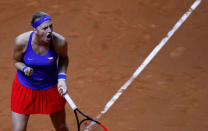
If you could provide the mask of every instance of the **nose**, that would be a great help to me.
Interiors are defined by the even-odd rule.
[[[53,32],[52,31],[52,28],[50,26],[47,31],[49,33]]]

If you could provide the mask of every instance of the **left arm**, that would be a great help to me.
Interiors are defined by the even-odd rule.
[[[59,57],[58,58],[58,76],[62,76],[58,78],[58,90],[59,94],[63,96],[63,95],[67,93],[67,88],[68,90],[66,83],[66,78],[63,78],[63,76],[66,76],[69,60],[68,51],[68,45],[66,39],[61,36],[59,36],[58,39],[57,44],[56,51]]]
[[[59,49],[59,51],[58,56],[59,54],[58,63],[58,73],[65,73],[66,75],[69,61],[69,58],[67,50],[68,50],[67,47],[67,43],[66,40],[62,47]]]

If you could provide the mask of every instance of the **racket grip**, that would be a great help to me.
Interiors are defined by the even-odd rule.
[[[77,107],[73,101],[70,97],[68,93],[67,92],[64,96],[64,97],[69,104],[73,110],[77,109]]]

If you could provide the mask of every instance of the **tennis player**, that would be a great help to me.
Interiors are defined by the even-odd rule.
[[[12,90],[11,101],[12,123],[14,131],[25,131],[27,126],[28,119],[31,114],[49,114],[51,119],[54,126],[57,131],[68,131],[65,119],[65,106],[66,100],[62,97],[67,91],[67,86],[65,81],[68,64],[67,42],[64,37],[57,33],[53,32],[53,24],[51,19],[49,15],[43,12],[36,12],[32,17],[31,24],[33,27],[33,31],[29,31],[21,34],[17,37],[14,43],[14,48],[13,57],[14,65],[17,69],[17,73],[15,78],[13,82]]]

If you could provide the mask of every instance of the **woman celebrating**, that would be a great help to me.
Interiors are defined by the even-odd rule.
[[[68,131],[65,119],[65,100],[62,96],[67,92],[67,86],[65,81],[68,64],[67,42],[64,37],[57,33],[53,32],[53,26],[52,21],[49,15],[43,12],[36,12],[32,17],[31,24],[34,28],[33,31],[26,32],[19,35],[16,39],[14,44],[14,48],[13,57],[14,65],[17,69],[17,74],[13,82],[12,92],[11,99],[12,121],[13,129],[15,131],[25,131],[27,126],[28,119],[31,114],[49,114],[51,119],[54,126],[57,131]]]

